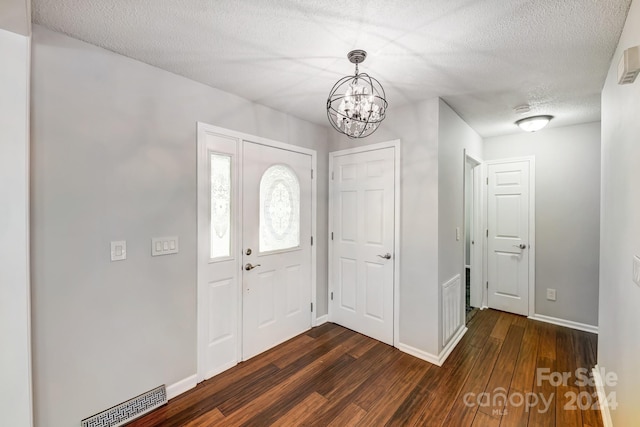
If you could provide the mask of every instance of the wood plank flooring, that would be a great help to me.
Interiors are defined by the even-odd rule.
[[[192,390],[177,397],[164,406],[129,424],[130,427],[173,426],[357,426],[528,426],[561,427],[570,426],[599,427],[603,425],[600,411],[590,408],[595,402],[595,388],[575,375],[577,368],[591,369],[596,363],[596,335],[534,321],[523,317],[485,309],[476,314],[468,325],[469,330],[441,368],[435,366],[381,343],[334,324],[324,324],[198,385]],[[565,383],[544,377],[538,368],[572,375]]]

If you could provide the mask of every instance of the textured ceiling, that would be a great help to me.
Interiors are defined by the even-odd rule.
[[[514,121],[522,117],[513,112],[514,107],[528,102],[533,112],[555,115],[552,126],[558,126],[600,120],[600,92],[631,0],[328,0],[304,1],[284,0],[32,0],[32,20],[49,28],[313,122],[327,125],[325,108],[328,92],[337,79],[354,71],[345,54],[355,48],[366,49],[370,55],[360,69],[379,79],[387,92],[390,107],[439,96],[450,105],[482,136],[491,136],[515,132]]]

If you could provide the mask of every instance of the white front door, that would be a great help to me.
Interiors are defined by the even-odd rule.
[[[331,303],[331,321],[393,346],[394,318],[394,303],[395,175],[395,149],[390,147],[344,155],[335,154],[333,158],[331,187],[332,201],[332,240],[330,305]]]
[[[312,160],[310,155],[243,141],[243,243],[242,247],[243,261],[243,334],[242,357],[245,360],[311,328],[311,238]]]
[[[531,161],[510,161],[499,163],[491,163],[487,165],[488,185],[488,303],[489,307],[521,315],[529,315],[530,244],[532,240],[530,234],[530,198],[532,194],[530,177]]]

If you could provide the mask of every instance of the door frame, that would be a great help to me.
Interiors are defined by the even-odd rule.
[[[243,141],[249,142],[286,150],[311,156],[312,179],[311,184],[311,236],[313,240],[311,247],[311,301],[313,309],[310,313],[310,326],[314,327],[317,323],[317,248],[318,244],[317,233],[317,152],[311,149],[220,127],[201,122],[196,122],[196,240],[197,244],[196,249],[197,272],[196,277],[196,313],[197,337],[196,341],[197,363],[197,383],[204,381],[204,348],[205,342],[204,311],[201,305],[205,302],[200,287],[201,280],[204,276],[201,253],[202,247],[208,248],[208,243],[203,246],[200,237],[206,238],[205,233],[201,232],[208,218],[201,218],[200,211],[208,211],[208,199],[203,200],[198,196],[201,180],[208,182],[209,178],[203,171],[208,171],[208,157],[205,143],[207,134],[216,134],[235,140],[237,157],[237,170],[231,173],[236,180],[237,189],[232,189],[232,194],[236,195],[237,199],[234,205],[238,208],[234,215],[237,226],[235,238],[232,242],[232,248],[242,253],[243,231],[242,211],[243,207],[243,185],[242,174],[244,166],[243,155]],[[237,298],[238,304],[236,308],[238,341],[236,351],[236,364],[242,360],[243,323],[242,312],[243,287],[242,276],[243,272],[240,268],[236,268]],[[241,254],[236,254],[238,267],[242,264]]]
[[[466,240],[467,234],[473,230],[475,239],[475,244],[471,246],[470,252],[472,287],[474,283],[473,277],[480,287],[480,304],[478,308],[485,308],[485,286],[483,286],[485,269],[484,262],[484,255],[486,240],[483,232],[484,226],[484,208],[483,191],[484,187],[482,183],[485,177],[483,160],[469,153],[467,149],[463,149],[463,205],[464,242],[463,246],[462,271],[461,277],[466,281]],[[471,213],[470,224],[470,230],[466,229],[467,220],[466,177],[466,166],[468,162],[475,164],[472,169],[477,171],[474,175],[472,185],[471,203],[473,208]],[[462,322],[466,325],[466,310],[462,309],[465,317]],[[465,291],[463,297],[466,298],[466,283],[464,287]],[[466,301],[463,299],[463,307],[466,307]]]
[[[535,185],[535,156],[524,156],[511,158],[497,159],[486,161],[483,166],[486,178],[485,183],[485,188],[488,184],[488,166],[498,164],[529,161],[529,251],[529,273],[528,316],[533,316],[535,313],[535,249]],[[485,216],[484,226],[488,231],[488,218],[489,192],[486,190],[484,218]],[[484,249],[485,261],[484,267],[486,280],[488,281],[488,266],[489,260],[488,243]],[[488,308],[488,293],[485,289],[486,299],[486,304]]]
[[[393,331],[393,339],[394,347],[398,347],[400,343],[399,334],[399,292],[400,274],[399,263],[400,259],[401,213],[401,187],[400,183],[401,177],[401,143],[400,139],[394,140],[347,149],[335,151],[329,153],[329,163],[328,192],[329,196],[328,205],[328,237],[329,241],[328,250],[328,293],[327,297],[328,307],[328,319],[332,321],[332,304],[330,298],[330,294],[333,288],[332,277],[332,273],[334,267],[332,259],[333,255],[333,246],[331,243],[331,235],[333,228],[333,187],[331,182],[334,171],[334,158],[341,156],[379,150],[389,148],[394,148],[394,245],[394,272]]]

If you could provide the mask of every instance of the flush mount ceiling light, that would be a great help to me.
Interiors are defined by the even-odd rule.
[[[534,116],[522,119],[515,122],[522,130],[529,132],[535,132],[542,129],[549,123],[553,116],[547,115],[541,115],[539,116]]]
[[[364,138],[375,132],[385,117],[388,104],[385,98],[385,92],[379,81],[365,73],[359,73],[358,65],[365,60],[367,53],[363,50],[354,50],[348,53],[347,57],[351,63],[355,64],[355,74],[351,76],[346,76],[336,82],[331,91],[327,100],[327,114],[329,121],[335,129],[351,138]]]

